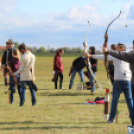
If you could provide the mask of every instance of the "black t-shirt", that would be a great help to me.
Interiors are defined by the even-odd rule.
[[[13,47],[12,49],[6,50],[3,55],[2,61],[2,65],[5,64],[6,64],[7,60],[8,62],[13,58],[12,53]],[[7,51],[9,51],[8,54],[8,60],[7,58]]]
[[[96,72],[97,70],[97,60],[92,58],[89,58],[92,68],[93,72]]]
[[[78,58],[74,60],[73,64],[74,68],[78,71],[80,71],[86,66],[85,61],[86,58],[84,57],[78,57]]]

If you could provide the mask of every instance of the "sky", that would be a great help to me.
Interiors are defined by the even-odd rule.
[[[20,43],[24,42],[28,46],[34,46],[38,47],[43,46],[47,49],[49,48],[70,47],[84,47],[82,46],[84,39],[84,37],[88,29],[88,25],[87,21],[90,21],[90,25],[91,24],[89,33],[87,37],[88,46],[96,46],[96,49],[103,45],[104,39],[104,34],[107,26],[111,20],[113,20],[119,13],[121,9],[122,12],[121,17],[113,23],[110,27],[108,32],[109,38],[109,44],[125,43],[128,47],[132,46],[134,26],[134,0],[69,0],[65,1],[61,0],[6,0],[0,0],[0,45],[5,45],[5,42],[10,38]]]

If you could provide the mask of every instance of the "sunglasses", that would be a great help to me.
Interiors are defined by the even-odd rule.
[[[8,45],[13,45],[10,43],[5,43]]]

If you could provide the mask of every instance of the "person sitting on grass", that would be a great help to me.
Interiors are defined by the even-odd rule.
[[[70,89],[72,89],[74,81],[75,76],[77,72],[78,72],[81,79],[81,82],[84,83],[83,73],[83,69],[86,65],[87,67],[87,59],[84,57],[79,57],[77,58],[73,61],[73,62],[69,75],[70,76],[71,75],[70,83],[69,88]]]
[[[112,98],[111,109],[110,116],[108,122],[109,123],[115,122],[114,121],[114,119],[116,114],[118,102],[119,98],[121,93],[124,92],[124,93],[128,107],[131,120],[132,120],[133,108],[133,103],[131,89],[131,74],[130,67],[129,63],[125,62],[121,60],[118,60],[118,59],[111,56],[108,56],[108,60],[111,61],[113,61],[114,67],[114,78],[113,89]],[[84,55],[87,57],[91,57],[97,59],[104,60],[104,55],[90,55],[87,53]],[[121,52],[122,51],[126,51],[126,46],[123,44],[118,44],[116,50],[117,51]]]
[[[18,71],[18,70],[20,66],[20,55],[18,49],[14,49],[12,52],[13,59],[12,57],[11,61],[10,59],[9,66],[7,66],[7,69],[11,69],[13,73],[17,71]],[[14,103],[13,102],[15,90],[15,83],[12,76],[10,74],[10,88],[9,86],[10,94],[10,104]],[[17,82],[17,86],[19,95],[20,98],[20,84],[19,86],[20,80],[20,74],[19,74],[15,76],[18,83]]]
[[[58,75],[60,78],[60,83],[59,88],[62,89],[64,88],[62,87],[63,81],[63,68],[62,55],[64,54],[64,50],[63,49],[59,49],[54,58],[54,65],[53,69],[54,67],[54,72],[56,76],[55,77],[55,81],[54,79],[55,85],[55,89],[57,89]]]

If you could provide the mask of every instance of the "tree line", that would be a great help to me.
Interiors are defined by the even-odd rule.
[[[28,47],[29,51],[30,50],[34,53],[39,52],[40,53],[51,52],[49,53],[55,52],[60,48],[55,49],[53,48],[49,48],[47,51],[44,46],[42,46],[38,48],[35,46],[32,47]],[[69,48],[71,47],[62,47],[63,50],[64,48],[65,53],[70,53],[74,52],[83,53],[84,50],[79,47]],[[19,44],[18,42],[14,42],[14,48],[18,48]],[[97,53],[102,53],[99,51],[97,51]]]

